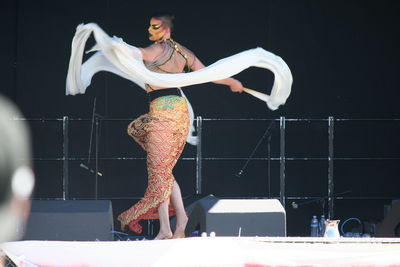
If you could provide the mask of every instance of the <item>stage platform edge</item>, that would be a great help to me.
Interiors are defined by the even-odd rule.
[[[1,246],[5,254],[15,263],[20,266],[119,266],[236,266],[260,267],[279,266],[339,266],[343,267],[352,266],[375,266],[379,267],[388,266],[400,266],[400,238],[334,238],[280,237],[192,237],[190,238],[165,240],[123,241],[23,241],[5,243]]]

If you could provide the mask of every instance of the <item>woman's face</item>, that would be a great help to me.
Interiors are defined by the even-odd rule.
[[[162,40],[166,32],[166,29],[164,28],[162,20],[155,18],[151,18],[150,23],[150,25],[148,29],[149,35],[149,40],[157,42]]]

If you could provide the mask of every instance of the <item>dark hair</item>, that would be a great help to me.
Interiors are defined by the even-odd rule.
[[[162,23],[169,28],[170,28],[171,32],[173,29],[173,21],[175,17],[172,13],[166,12],[157,12],[152,14],[151,18],[155,18],[160,19],[164,22]]]

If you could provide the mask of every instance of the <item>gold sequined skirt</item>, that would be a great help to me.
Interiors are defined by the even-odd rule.
[[[142,233],[142,228],[138,221],[145,219],[154,219],[158,218],[158,207],[170,198],[175,179],[172,173],[172,170],[181,154],[186,142],[189,129],[189,114],[186,99],[180,96],[164,96],[154,99],[150,104],[150,108],[148,113],[141,116],[130,123],[127,130],[128,134],[147,152],[148,185],[143,198],[133,206],[119,215],[118,219],[121,223],[122,230],[128,225],[131,230],[137,233]],[[170,206],[170,216],[174,216],[174,209]]]

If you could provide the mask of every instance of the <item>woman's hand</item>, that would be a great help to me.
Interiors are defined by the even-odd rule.
[[[241,82],[237,80],[232,78],[232,81],[230,85],[229,85],[232,92],[237,92],[241,93],[243,90],[243,86]]]
[[[213,83],[226,85],[229,86],[232,92],[237,92],[241,93],[244,89],[242,83],[239,81],[233,78],[228,78],[221,80],[213,81]]]

